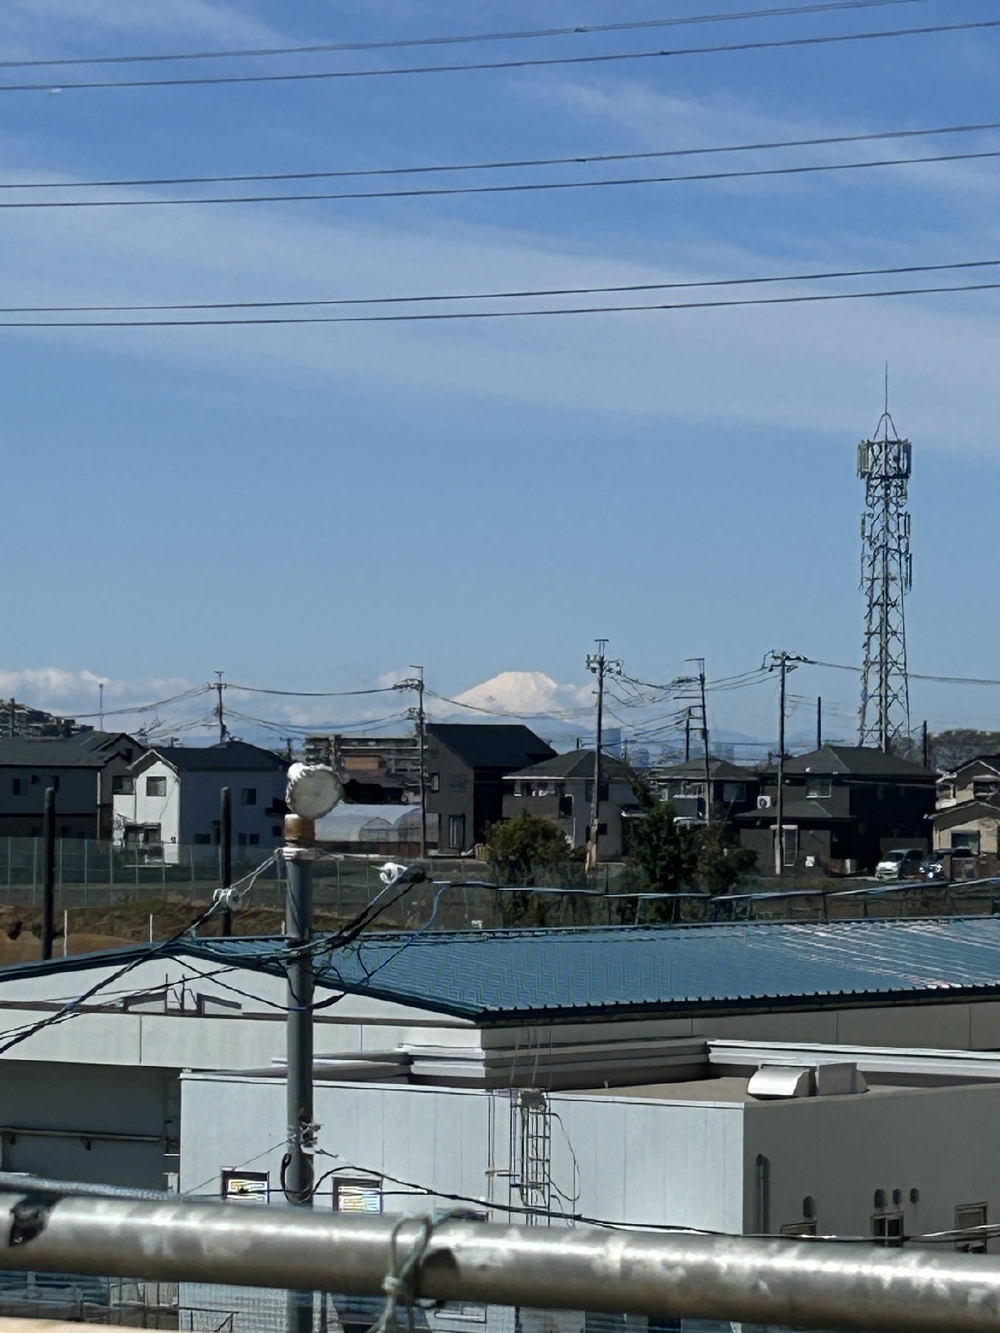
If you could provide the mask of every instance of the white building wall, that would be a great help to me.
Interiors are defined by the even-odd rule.
[[[123,825],[159,825],[164,848],[180,842],[181,805],[179,776],[170,765],[160,760],[155,760],[134,777],[134,792],[129,795],[115,795],[113,801],[115,840],[121,842]],[[149,779],[165,779],[165,796],[148,795]]]
[[[1000,1159],[995,1151],[996,1127],[1000,1113],[1000,1085],[982,1085],[950,1088],[872,1092],[860,1096],[815,1098],[751,1104],[745,1108],[745,1175],[744,1218],[746,1231],[757,1231],[761,1222],[757,1169],[758,1154],[768,1161],[771,1232],[803,1220],[803,1200],[815,1199],[819,1232],[871,1236],[875,1190],[886,1192],[889,1212],[902,1211],[907,1235],[954,1228],[956,1205],[988,1203],[991,1222],[1000,1219]],[[898,1210],[891,1202],[896,1189],[902,1197]]]

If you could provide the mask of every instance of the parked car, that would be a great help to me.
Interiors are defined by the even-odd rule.
[[[959,875],[964,867],[975,861],[977,853],[967,846],[947,849],[939,849],[927,855],[922,861],[919,868],[921,877],[929,881],[948,881]]]
[[[925,853],[918,849],[895,849],[884,853],[876,866],[875,876],[878,881],[893,880],[901,880],[911,877],[915,878],[921,866]]]

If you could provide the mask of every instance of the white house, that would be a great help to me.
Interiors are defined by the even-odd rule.
[[[270,751],[239,741],[231,741],[207,747],[167,746],[152,748],[133,764],[126,779],[121,781],[114,797],[114,842],[143,848],[148,858],[178,864],[182,847],[219,845],[221,837],[220,809],[222,788],[231,790],[233,842],[239,848],[272,848],[282,845],[286,762]]]

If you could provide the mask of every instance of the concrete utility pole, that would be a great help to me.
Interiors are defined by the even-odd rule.
[[[597,678],[597,700],[596,733],[593,784],[586,855],[586,869],[596,870],[598,862],[602,773],[603,715],[605,679],[608,674],[621,675],[623,668],[622,660],[608,660],[606,656],[607,639],[595,639],[599,651],[587,656],[586,666]]]
[[[706,662],[704,658],[687,659],[697,664],[698,668],[697,682],[699,689],[702,724],[701,731],[703,746],[703,757],[705,788],[705,822],[707,827],[712,822],[712,789],[709,732],[707,714]]]
[[[214,711],[219,723],[219,744],[224,744],[227,736],[227,728],[225,723],[224,702],[224,689],[223,674],[222,670],[216,670],[217,682],[215,687],[218,695],[218,702]]]
[[[765,660],[765,666],[768,671],[778,670],[780,674],[779,705],[779,730],[775,833],[774,838],[774,861],[775,875],[780,878],[783,874],[785,861],[783,833],[784,799],[783,789],[784,777],[786,710],[786,686],[788,670],[795,670],[795,665],[808,661],[804,656],[773,650]]]
[[[415,677],[404,680],[395,685],[394,689],[417,692],[418,705],[408,710],[408,716],[416,725],[418,745],[419,793],[421,816],[420,857],[427,858],[427,820],[426,801],[427,791],[426,768],[426,728],[424,668],[420,665],[410,664],[412,670],[418,673]]]
[[[43,879],[43,913],[41,943],[41,955],[43,960],[51,959],[53,955],[54,929],[54,908],[56,853],[56,838],[55,819],[56,813],[55,788],[49,785],[44,792],[43,817],[43,846],[44,856]]]
[[[232,886],[232,793],[230,787],[224,786],[220,793],[220,829],[221,875],[222,889],[227,890]],[[232,907],[227,897],[223,912],[221,934],[225,936],[231,936],[233,932],[233,920]]]

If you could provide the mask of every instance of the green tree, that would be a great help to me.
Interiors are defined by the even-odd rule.
[[[533,885],[536,871],[555,868],[569,858],[570,850],[566,837],[552,821],[523,811],[514,818],[496,823],[488,828],[485,846],[487,861],[500,883]]]
[[[630,860],[646,890],[658,893],[673,894],[701,889],[713,897],[733,892],[756,866],[756,853],[738,846],[724,826],[718,824],[690,826],[677,822],[675,809],[668,803],[655,801],[645,788],[636,788],[643,815],[630,823]],[[641,918],[648,921],[677,920],[677,901],[654,901],[641,914]]]

